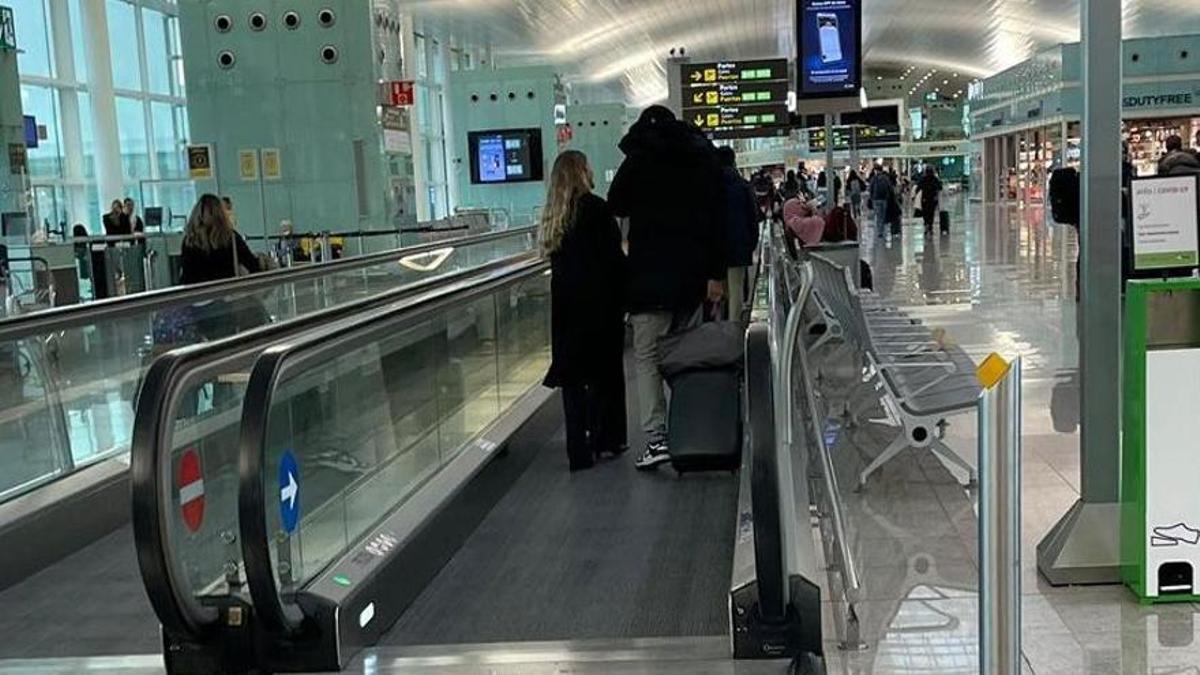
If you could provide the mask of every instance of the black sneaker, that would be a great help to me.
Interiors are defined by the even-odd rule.
[[[647,445],[645,452],[635,461],[635,467],[640,470],[648,470],[656,468],[659,465],[670,461],[670,456],[668,446],[664,443],[651,443]]]

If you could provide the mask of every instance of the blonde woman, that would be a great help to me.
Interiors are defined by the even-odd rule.
[[[220,198],[211,194],[205,194],[198,200],[191,213],[185,229],[181,258],[181,283],[185,285],[237,277],[239,265],[252,273],[261,271],[257,258],[251,251],[242,237],[236,232],[230,213]]]
[[[593,175],[585,155],[577,151],[566,151],[557,158],[550,176],[546,205],[540,231],[542,250],[552,263],[552,363],[544,385],[561,389],[566,423],[568,460],[572,472],[591,468],[603,454],[620,455],[627,451],[624,367],[624,301],[625,262],[619,227],[606,202],[592,193]]]

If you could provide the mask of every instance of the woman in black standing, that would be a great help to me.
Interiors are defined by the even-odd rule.
[[[559,156],[552,170],[540,232],[541,249],[552,261],[552,364],[543,384],[561,389],[567,430],[567,451],[571,472],[591,468],[602,454],[621,455],[627,448],[624,367],[624,297],[625,263],[619,227],[606,202],[592,193],[593,175],[585,155],[577,151],[566,151]]]
[[[918,181],[916,191],[920,193],[920,202],[926,236],[932,235],[934,223],[940,209],[940,195],[943,189],[943,184],[937,176],[933,165],[927,165],[922,176]]]
[[[188,285],[238,277],[242,268],[254,274],[262,270],[257,258],[234,227],[232,216],[220,198],[211,194],[205,194],[198,200],[191,213],[186,226],[181,254],[181,284]],[[206,339],[214,340],[262,325],[270,321],[266,311],[254,295],[245,295],[231,299],[218,299],[195,308],[198,329]]]

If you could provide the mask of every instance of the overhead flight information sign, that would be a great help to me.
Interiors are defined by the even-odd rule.
[[[682,107],[683,119],[694,124],[712,138],[738,138],[787,135],[789,128],[789,117],[787,105],[789,85],[787,59],[772,59],[751,61],[731,61],[703,64],[685,64],[682,68]]]
[[[900,130],[898,126],[881,126],[858,125],[854,126],[833,126],[833,151],[844,151],[852,148],[861,149],[899,147],[901,140]],[[825,148],[825,132],[823,128],[809,129],[809,146],[810,152],[823,152]]]
[[[861,0],[798,0],[797,8],[798,98],[829,98],[858,96],[862,85],[861,53],[862,31],[862,15]]]

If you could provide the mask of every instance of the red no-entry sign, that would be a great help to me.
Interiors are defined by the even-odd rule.
[[[203,473],[199,455],[195,449],[191,448],[185,451],[180,461],[178,480],[178,485],[181,509],[184,522],[189,531],[194,533],[199,530],[203,522],[205,503]]]

